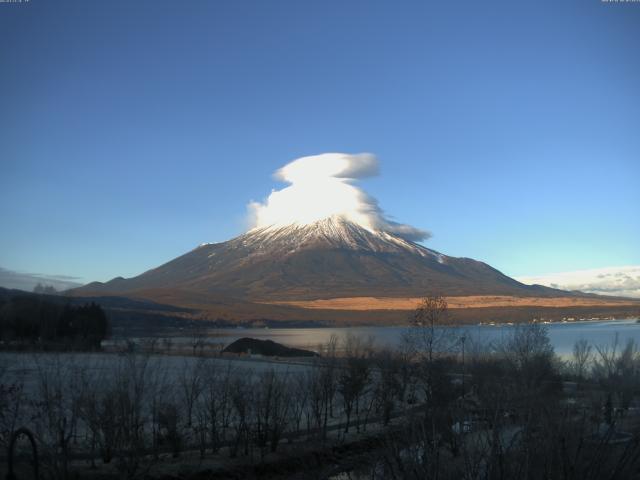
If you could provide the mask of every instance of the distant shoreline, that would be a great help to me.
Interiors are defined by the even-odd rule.
[[[615,297],[610,298],[600,297],[524,297],[501,295],[474,295],[470,296],[445,296],[450,309],[455,309],[497,307],[577,307],[610,306],[624,306],[628,305],[640,307],[640,300],[626,299]],[[359,311],[384,310],[401,310],[412,311],[420,301],[421,297],[341,297],[335,298],[308,300],[285,300],[262,302],[257,302],[272,305],[285,305],[308,309]]]
[[[112,336],[111,340],[121,340],[129,338],[185,338],[200,336],[207,338],[226,338],[245,331],[266,331],[273,330],[277,331],[292,330],[315,330],[364,329],[391,328],[397,329],[412,328],[409,323],[392,325],[343,325],[291,326],[283,325],[272,327],[233,326],[219,327],[203,327],[197,326],[191,329],[181,329],[175,330],[168,327],[154,332],[136,332],[141,336],[131,335],[123,335],[119,332]],[[489,327],[507,327],[532,323],[540,323],[546,325],[563,325],[588,324],[602,322],[631,321],[640,322],[640,316],[635,316],[612,318],[601,318],[577,319],[573,321],[522,322],[516,323],[512,322],[463,324],[452,323],[439,325],[439,327],[446,328]],[[221,331],[217,335],[215,331]]]

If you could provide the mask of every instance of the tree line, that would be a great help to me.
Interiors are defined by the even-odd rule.
[[[7,345],[58,345],[94,349],[100,347],[100,342],[110,334],[110,322],[103,309],[98,305],[92,302],[84,305],[73,305],[53,300],[49,297],[40,295],[18,294],[0,300],[0,339]]]

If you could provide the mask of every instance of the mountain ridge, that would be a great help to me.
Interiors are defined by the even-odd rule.
[[[361,296],[419,296],[428,294],[461,295],[503,294],[525,296],[569,296],[575,294],[546,287],[525,285],[503,274],[486,263],[463,257],[451,257],[391,233],[369,229],[340,217],[331,217],[309,224],[276,225],[253,229],[228,241],[202,245],[160,266],[128,279],[117,277],[105,283],[95,282],[71,291],[75,293],[125,294],[143,290],[171,288],[203,294],[222,295],[255,301],[311,299]]]

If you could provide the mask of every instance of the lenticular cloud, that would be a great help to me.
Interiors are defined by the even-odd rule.
[[[382,231],[394,234],[408,240],[419,241],[429,238],[430,233],[412,226],[398,223],[387,218],[376,200],[354,184],[359,179],[378,175],[378,161],[373,154],[355,154],[329,153],[319,155],[299,158],[284,166],[275,173],[275,179],[291,184],[280,190],[273,190],[264,202],[251,202],[249,206],[251,227],[256,228],[297,224],[308,224],[334,216],[341,217],[371,231]]]

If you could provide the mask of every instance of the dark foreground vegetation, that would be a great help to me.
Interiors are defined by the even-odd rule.
[[[0,382],[0,443],[4,452],[13,432],[23,425],[33,432],[39,449],[41,477],[55,479],[92,478],[134,478],[467,479],[550,479],[567,480],[640,478],[640,353],[635,343],[594,346],[578,340],[572,358],[556,358],[543,325],[533,324],[514,327],[501,342],[487,346],[434,327],[447,321],[447,307],[441,298],[428,299],[416,310],[403,347],[393,351],[376,349],[370,340],[349,336],[318,347],[319,357],[283,362],[257,362],[241,356],[191,357],[151,355],[132,352],[120,354],[38,354],[3,354]],[[18,449],[23,471],[28,473],[29,449],[23,440]]]
[[[95,303],[90,303],[83,305],[72,305],[58,301],[54,301],[51,296],[18,293],[12,295],[0,296],[0,340],[4,349],[38,348],[77,349],[98,349],[102,340],[106,338],[110,331],[109,321],[103,309]]]

